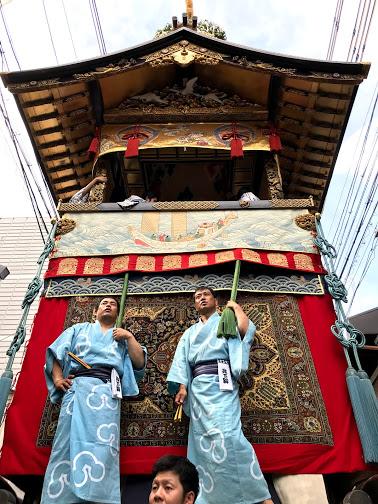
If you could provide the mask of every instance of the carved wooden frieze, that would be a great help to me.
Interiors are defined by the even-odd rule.
[[[179,83],[174,83],[164,88],[129,97],[114,108],[105,112],[104,117],[106,121],[112,123],[141,122],[147,113],[151,122],[180,121],[200,120],[205,116],[207,121],[214,120],[224,120],[228,117],[235,117],[235,120],[266,120],[268,116],[268,111],[260,105],[242,98],[235,94],[231,94],[219,89],[210,87],[199,82],[197,76]]]

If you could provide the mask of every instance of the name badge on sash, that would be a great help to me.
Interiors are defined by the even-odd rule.
[[[232,391],[233,389],[233,384],[230,369],[229,362],[224,360],[218,360],[218,366],[219,386],[220,390],[227,390]]]
[[[122,394],[121,381],[117,371],[113,368],[111,372],[111,380],[112,398],[121,399],[122,399]]]

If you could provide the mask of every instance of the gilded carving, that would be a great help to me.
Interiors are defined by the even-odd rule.
[[[124,271],[128,269],[129,263],[129,256],[125,255],[124,255],[113,258],[110,265],[110,273],[112,273]]]
[[[107,187],[109,183],[109,177],[107,183],[103,182],[98,183],[93,186],[90,192],[89,197],[89,202],[99,204],[105,201],[105,195]],[[108,177],[108,171],[100,159],[96,166],[95,176],[104,176]]]
[[[66,234],[73,230],[74,229],[76,225],[76,221],[73,219],[65,218],[61,218],[63,219],[60,219],[57,225],[56,234],[56,236]]]
[[[85,274],[91,275],[96,274],[101,274],[103,273],[104,263],[104,259],[100,258],[91,258],[86,260],[83,272]]]
[[[134,269],[141,271],[154,271],[155,269],[155,260],[154,256],[150,256],[140,255],[137,258],[136,264],[136,268]]]
[[[284,254],[274,253],[268,253],[267,256],[269,264],[273,265],[274,266],[288,267],[288,262],[286,257]]]
[[[129,97],[121,103],[117,108],[106,111],[106,117],[114,121],[120,121],[122,116],[126,121],[129,116],[135,117],[142,114],[152,114],[157,116],[158,118],[163,116],[175,117],[180,114],[188,114],[190,116],[209,113],[213,118],[215,115],[224,119],[227,114],[234,114],[241,120],[240,114],[245,115],[250,119],[253,117],[266,118],[267,113],[266,109],[260,105],[247,100],[235,94],[231,95],[221,90],[198,83],[198,77],[194,77],[190,79],[183,81],[182,85],[176,83],[159,90],[149,91],[145,93]]]
[[[207,254],[194,254],[189,256],[189,267],[194,267],[203,266],[208,264],[208,258]]]
[[[182,259],[180,255],[167,255],[163,257],[163,262],[162,269],[165,270],[178,269],[181,267]]]
[[[295,222],[297,226],[305,230],[313,232],[316,232],[315,217],[313,214],[307,213],[309,214],[298,215],[300,216],[295,217]]]
[[[78,260],[74,258],[65,258],[60,261],[59,264],[57,272],[57,276],[62,275],[74,274],[76,273],[78,264]]]
[[[167,65],[175,63],[180,66],[185,67],[194,62],[201,64],[211,65],[215,65],[222,61],[223,56],[217,52],[211,51],[206,48],[197,46],[186,41],[182,41],[178,43],[151,54],[144,58],[146,63],[153,67]]]
[[[246,249],[242,249],[242,258],[248,261],[261,263],[262,262],[261,259],[260,254],[252,250]]]
[[[59,210],[60,214],[61,213],[80,211],[93,211],[97,210],[97,208],[98,202],[89,202],[85,203],[61,203]]]
[[[215,261],[216,263],[220,262],[229,261],[235,259],[235,256],[233,251],[220,251],[222,252],[217,252],[215,255]]]
[[[314,206],[314,202],[311,196],[307,199],[273,199],[272,202],[272,207],[277,208],[305,208],[312,207]]]
[[[207,210],[216,209],[219,205],[219,203],[214,201],[169,201],[165,202],[156,202],[151,205],[158,210]]]
[[[309,270],[310,271],[314,271],[314,266],[311,257],[305,254],[301,254],[299,253],[293,255],[293,258],[296,268],[301,269]]]
[[[274,159],[270,159],[265,165],[265,170],[267,178],[268,184],[268,188],[270,195],[270,199],[283,199],[283,193],[281,177],[279,172],[279,168],[276,163]]]

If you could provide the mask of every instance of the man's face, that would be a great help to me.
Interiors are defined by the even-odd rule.
[[[116,321],[118,313],[118,306],[116,300],[112,298],[103,298],[100,303],[96,315],[97,320],[102,321],[108,322],[112,321]]]
[[[197,311],[200,315],[204,314],[208,314],[216,311],[217,305],[217,301],[212,294],[208,289],[204,289],[196,292],[194,296],[195,307]]]
[[[195,496],[193,491],[187,492],[184,496],[184,490],[178,475],[172,471],[165,471],[157,474],[153,481],[149,499],[149,504],[193,504]]]

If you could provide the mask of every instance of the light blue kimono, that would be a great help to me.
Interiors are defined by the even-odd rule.
[[[188,446],[188,458],[196,465],[200,480],[200,492],[195,504],[217,504],[225,502],[236,504],[251,504],[258,503],[270,497],[269,491],[252,446],[243,435],[240,417],[241,413],[237,379],[248,370],[249,354],[255,329],[251,321],[243,340],[239,337],[233,339],[217,338],[216,334],[220,318],[219,313],[214,313],[205,324],[200,321],[185,331],[178,344],[168,378],[168,386],[170,393],[177,393],[178,384],[184,384],[188,391],[188,399],[184,406],[184,411],[190,418]],[[229,360],[233,382],[233,391],[220,391],[218,375],[201,375],[192,379],[191,369],[200,362],[219,359]]]
[[[83,367],[68,356],[67,352],[70,351],[92,366],[106,366],[115,368],[121,378],[123,396],[136,396],[139,392],[137,383],[143,376],[145,370],[134,370],[130,359],[125,341],[114,341],[111,328],[104,334],[98,321],[94,324],[88,323],[77,324],[64,331],[47,350],[45,370],[45,375],[51,401],[55,403],[62,399],[60,415],[51,454],[44,481],[41,504],[68,504],[82,502],[120,503],[119,441],[120,437],[120,400],[112,397],[111,384],[94,377],[78,377],[74,379],[72,387],[64,394],[56,389],[52,380],[53,362],[55,358],[62,367],[64,378]]]

